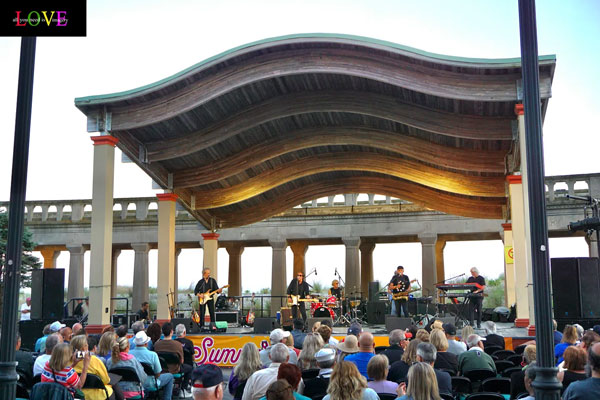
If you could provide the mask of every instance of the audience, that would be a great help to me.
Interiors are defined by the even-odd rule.
[[[293,329],[291,332],[292,338],[293,336],[294,344],[295,348],[302,350],[304,340],[306,336],[306,334],[304,331],[304,322],[302,319],[296,318],[293,322]]]
[[[45,352],[45,343],[47,338],[50,334],[50,325],[52,324],[47,324],[43,329],[43,336],[37,339],[35,344],[34,347],[34,351],[37,352]]]
[[[15,359],[17,362],[17,371],[24,373],[28,380],[31,382],[33,375],[33,370],[34,360],[32,355],[30,352],[22,351],[20,350],[21,344],[21,336],[17,331],[16,338],[16,343],[15,348],[16,350],[15,355]]]
[[[388,372],[389,362],[387,357],[383,355],[374,355],[369,361],[367,365],[367,372],[369,380],[367,386],[379,394],[380,393],[388,393],[395,394],[398,384],[394,382],[386,380]]]
[[[315,322],[314,322],[312,327],[311,330],[312,333],[317,333],[317,332],[321,325],[321,321],[317,321]]]
[[[417,347],[422,341],[418,339],[412,339],[409,343],[400,361],[396,361],[390,366],[387,379],[394,382],[399,383],[405,380],[407,376],[410,367],[413,363],[417,362]]]
[[[471,334],[467,339],[468,350],[460,355],[458,359],[459,369],[460,374],[464,376],[466,372],[476,369],[483,369],[490,370],[496,373],[496,367],[494,361],[491,356],[485,353],[483,349],[484,347],[482,338],[476,334]]]
[[[316,360],[315,355],[320,349],[324,347],[322,336],[318,333],[308,333],[304,341],[303,348],[298,358],[298,364],[302,370],[315,369],[317,368]]]
[[[127,326],[123,325],[119,325],[115,331],[115,332],[118,338],[127,336],[128,330]]]
[[[321,337],[323,342],[323,347],[329,347],[330,345],[329,341],[330,341],[332,330],[329,326],[325,325],[322,323],[320,327],[317,332]]]
[[[345,359],[349,355],[357,353],[359,350],[358,345],[358,341],[357,336],[353,335],[347,335],[343,342],[339,343],[336,347],[339,352],[338,359],[337,361],[339,362]]]
[[[418,345],[417,350],[417,361],[427,363],[433,367],[436,360],[437,352],[434,345],[426,342],[423,342]],[[450,374],[444,371],[438,370],[434,368],[434,372],[436,376],[438,387],[439,393],[452,393],[452,387]]]
[[[599,335],[595,332],[591,330],[588,330],[583,336],[579,344],[579,347],[583,348],[586,352],[593,343],[600,342],[600,335]]]
[[[407,343],[404,331],[397,329],[393,329],[389,334],[388,340],[389,346],[380,354],[384,355],[388,358],[389,364],[399,361],[404,353]]]
[[[187,388],[189,382],[191,377],[191,373],[194,367],[184,363],[183,347],[180,343],[172,339],[173,330],[171,322],[165,322],[162,327],[162,331],[164,338],[154,344],[154,351],[157,352],[173,353],[177,355],[179,359],[179,363],[174,363],[168,364],[169,373],[174,374],[181,372],[184,374],[183,385],[183,389]]]
[[[585,366],[587,362],[587,353],[583,348],[575,346],[569,346],[564,353],[564,369],[559,370],[557,378],[563,384],[562,392],[567,389],[569,385],[573,382],[586,379]]]
[[[580,400],[597,399],[600,392],[600,343],[594,343],[588,350],[588,362],[587,362],[591,372],[591,377],[584,380],[573,382],[565,391],[563,395],[563,400]]]
[[[302,380],[302,373],[299,367],[293,364],[287,363],[282,363],[278,369],[277,380],[283,379],[287,381],[290,385],[293,391],[293,398],[297,400],[312,400],[308,397],[304,396],[298,392],[298,388]]]
[[[243,400],[257,400],[264,396],[270,384],[277,380],[278,369],[281,363],[285,363],[289,361],[290,355],[289,350],[284,343],[277,343],[270,348],[269,355],[270,360],[269,365],[267,368],[254,372],[247,380],[242,397]]]
[[[461,335],[461,341],[467,345],[467,339],[470,335],[474,334],[474,330],[472,326],[468,325],[466,325],[462,328]]]
[[[525,376],[525,371],[532,363],[536,361],[536,345],[535,344],[531,345],[527,345],[523,352],[523,361],[522,363],[523,369],[512,373],[510,377],[511,384],[510,387],[510,398],[515,399],[520,394],[527,391],[524,380]]]
[[[532,384],[536,377],[536,362],[534,362],[526,369],[524,377],[524,383],[525,391],[530,395],[521,400],[535,400],[535,391]]]
[[[112,386],[110,384],[110,379],[106,368],[103,362],[95,356],[90,354],[87,373],[97,375],[104,385],[108,396],[112,396],[113,390]],[[73,338],[70,343],[74,353],[80,352],[84,354],[89,353],[89,349],[87,339],[84,335],[78,335]],[[104,389],[82,389],[86,400],[102,400],[106,399],[106,395]],[[78,363],[73,367],[77,373],[81,374],[84,366],[83,363]]]
[[[160,363],[158,355],[154,352],[147,349],[147,346],[150,341],[150,339],[143,330],[137,332],[134,338],[135,347],[132,351],[131,347],[129,353],[141,364],[147,364],[151,366],[156,382],[151,379],[147,379],[144,383],[144,388],[153,387],[156,383],[156,387],[164,389],[163,396],[163,400],[170,400],[172,397],[174,376],[170,373],[162,373],[162,367]]]
[[[361,324],[357,322],[352,322],[347,331],[347,335],[354,335],[358,339],[362,332],[362,326]]]
[[[297,357],[299,357],[301,350],[295,348],[294,344],[294,340],[293,335],[289,334],[291,335],[286,338],[286,346],[291,350],[295,352]]]
[[[372,389],[367,387],[367,382],[364,376],[360,373],[355,364],[347,361],[342,361],[336,365],[331,375],[330,382],[327,390],[327,394],[322,400],[348,400],[352,399],[373,400],[378,400],[379,398],[376,392]],[[364,336],[364,333],[359,336]]]
[[[458,356],[463,352],[467,350],[466,344],[464,342],[456,340],[456,327],[451,323],[447,323],[443,325],[443,329],[445,333],[448,343],[448,352],[452,353]]]
[[[429,342],[430,340],[430,335],[428,331],[424,329],[418,329],[416,333],[416,339],[418,339],[422,341],[423,342]]]
[[[456,355],[448,351],[449,345],[448,341],[445,334],[442,330],[438,329],[433,329],[430,335],[430,342],[435,348],[437,353],[434,366],[432,366],[436,369],[443,369],[452,370],[455,375],[458,371],[458,359]]]
[[[268,400],[294,400],[293,388],[287,380],[283,379],[279,379],[271,383],[266,392],[266,397],[262,397]]]
[[[329,340],[328,342],[330,346],[336,346],[339,342],[339,340],[332,336],[333,334],[333,325],[332,320],[328,318],[321,321],[321,326],[325,326],[329,327],[332,333],[330,335]]]
[[[373,356],[374,358],[374,339],[372,333],[368,332],[362,332],[358,340],[358,344],[359,350],[358,352],[347,356],[344,360],[354,363],[363,377],[367,378],[367,367],[368,363]]]
[[[408,373],[408,385],[403,383],[399,385],[397,392],[398,396],[401,396],[396,400],[441,400],[435,374],[433,367],[426,363],[418,362],[411,367]]]
[[[160,324],[156,322],[152,322],[146,329],[147,336],[152,340],[148,343],[148,349],[150,350],[154,350],[154,344],[158,342],[161,339],[162,331]]]
[[[576,344],[578,339],[577,330],[575,326],[571,325],[566,325],[563,331],[563,337],[561,343],[555,346],[554,354],[555,352],[556,365],[559,365],[563,360],[563,354],[567,347],[572,346]]]
[[[87,372],[90,360],[90,353],[85,353],[81,359],[76,358],[70,345],[66,343],[59,343],[53,348],[51,357],[45,364],[41,377],[41,382],[56,382],[64,386],[73,394],[83,386],[87,377]],[[72,366],[75,366],[82,361],[81,373],[79,375]]]
[[[202,364],[193,371],[191,376],[192,384],[192,392],[194,400],[222,400],[224,395],[222,383],[223,383],[223,375],[221,369],[217,366],[213,364]]]
[[[135,344],[135,337],[137,333],[144,330],[144,323],[141,321],[137,321],[133,323],[131,327],[133,332],[133,336],[129,339],[130,347],[130,351],[134,349],[135,349],[136,345]]]
[[[45,341],[45,354],[38,356],[35,361],[33,368],[33,375],[35,376],[39,375],[43,373],[44,367],[51,357],[52,352],[55,346],[62,343],[62,336],[56,333],[55,334],[49,335]]]
[[[289,349],[287,346],[287,342],[286,338],[292,335],[290,332],[278,328],[271,331],[270,336],[270,346],[264,349],[259,352],[261,362],[263,367],[268,368],[271,362],[271,358],[269,356],[271,349],[276,345],[280,343],[284,344],[288,350],[289,356],[289,362],[293,364],[298,364],[298,357],[293,349]]]
[[[230,375],[228,386],[229,393],[232,395],[234,400],[241,400],[248,378],[255,372],[261,370],[261,365],[258,348],[254,343],[250,342],[244,345],[241,352],[240,357],[237,364]]]
[[[486,346],[498,346],[502,348],[500,349],[505,349],[505,344],[504,337],[496,333],[497,327],[496,329],[496,324],[492,321],[484,321],[483,325],[485,333],[485,338],[486,340],[484,344]]]
[[[66,327],[61,328],[59,332],[63,338],[63,342],[66,343],[70,343],[71,337],[72,339],[72,330],[70,327],[64,326]]]
[[[562,333],[557,330],[557,321],[553,319],[553,334],[554,344],[555,346],[561,342],[562,340]]]
[[[186,328],[184,324],[178,324],[175,329],[176,338],[174,340],[182,344],[183,349],[184,363],[185,364],[190,366],[190,372],[194,367],[194,345],[192,341],[186,337],[187,333]]]
[[[96,354],[105,364],[111,356],[111,352],[115,342],[116,336],[114,332],[107,332],[103,333],[98,344],[98,349]]]
[[[579,342],[583,336],[583,335],[585,331],[583,327],[581,325],[576,323],[576,324],[572,325],[576,328],[577,336],[577,341]]]
[[[308,379],[304,381],[305,386],[303,394],[311,398],[325,395],[328,387],[332,371],[336,361],[336,353],[334,349],[330,348],[323,348],[314,355],[319,369],[319,373],[317,377],[313,379]]]
[[[114,368],[119,368],[126,367],[134,369],[139,380],[143,384],[146,382],[147,376],[143,368],[138,360],[133,355],[129,354],[129,342],[126,337],[117,338],[114,343],[111,356],[107,361],[106,365],[109,372]],[[118,383],[126,398],[138,396],[143,396],[137,383],[122,380]]]
[[[82,334],[87,336],[87,334],[81,323],[74,323],[72,327],[72,336],[76,336]]]

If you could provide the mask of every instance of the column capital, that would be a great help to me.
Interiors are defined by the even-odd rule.
[[[136,252],[147,252],[149,251],[151,247],[149,243],[131,243],[130,245],[132,249]]]
[[[298,253],[303,255],[306,254],[307,250],[309,246],[307,242],[301,241],[291,241],[290,240],[289,245],[294,254]]]
[[[171,201],[175,202],[177,201],[179,197],[177,194],[173,193],[160,193],[156,195],[158,199],[158,201]]]
[[[343,237],[342,240],[346,247],[348,248],[359,247],[361,242],[361,241],[360,237]]]
[[[435,233],[422,233],[418,235],[418,238],[422,245],[435,245],[437,241],[437,234]]]
[[[376,245],[376,243],[374,242],[365,241],[361,241],[359,248],[361,252],[372,252],[374,249]]]
[[[501,225],[503,229],[503,231],[512,231],[512,223],[504,223]]]
[[[71,254],[84,254],[86,250],[85,246],[84,246],[81,244],[68,244],[65,246],[70,253]]]
[[[507,175],[506,179],[509,184],[522,184],[522,176],[520,175]]]
[[[514,111],[515,115],[520,116],[520,115],[524,115],[524,105],[521,103],[517,103],[516,105],[515,103]]]
[[[218,239],[220,236],[220,234],[212,232],[208,233],[203,233],[201,234],[204,240],[218,240]]]
[[[268,241],[273,250],[285,250],[287,246],[287,242],[285,239],[279,238],[275,238],[277,239],[269,239]]]
[[[180,254],[182,250],[182,248],[178,247],[176,247],[175,250],[175,257],[178,257]]]
[[[113,260],[116,256],[117,258],[121,253],[122,250],[121,249],[117,249],[113,248],[112,251]]]
[[[230,243],[224,246],[226,250],[230,256],[238,256],[242,254],[245,248],[243,244],[244,243]]]
[[[109,145],[113,147],[117,146],[116,145],[119,141],[116,137],[108,135],[103,135],[99,136],[91,136],[91,140],[93,141],[93,145],[95,146],[102,145]]]

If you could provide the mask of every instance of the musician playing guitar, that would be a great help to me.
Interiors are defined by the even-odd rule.
[[[408,276],[404,274],[404,266],[398,266],[396,273],[391,280],[388,287],[392,292],[393,295],[404,292],[407,292],[410,288],[411,282]],[[401,317],[402,311],[405,317],[409,317],[407,304],[408,296],[402,296],[394,300],[396,312],[398,317]]]
[[[223,288],[219,288],[219,287],[215,279],[210,277],[210,272],[211,272],[209,268],[203,268],[203,278],[199,280],[194,290],[194,294],[196,295],[209,292],[216,291],[216,293],[221,293]],[[215,313],[215,302],[214,298],[210,298],[212,299],[206,301],[206,305],[208,306],[210,318],[210,328],[216,330],[215,320],[216,322]],[[205,310],[205,305],[200,304],[200,322],[203,326],[204,322]]]
[[[303,299],[310,299],[308,283],[304,281],[304,274],[301,272],[299,272],[296,279],[293,279],[290,283],[287,289],[287,293],[289,297],[289,302],[292,302],[292,296],[299,296],[296,298]],[[306,314],[305,306],[301,301],[296,304],[292,304],[292,315],[294,319],[298,318],[298,307],[302,315],[302,319],[306,322],[307,317]]]
[[[474,322],[475,316],[477,321],[477,328],[480,329],[481,327],[482,308],[483,298],[483,293],[486,285],[484,277],[480,275],[478,269],[474,267],[470,269],[470,271],[472,276],[468,278],[467,283],[475,283],[480,285],[480,287],[474,287],[469,298],[470,302],[470,324],[472,327]]]

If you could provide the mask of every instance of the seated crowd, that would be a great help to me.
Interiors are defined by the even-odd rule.
[[[315,400],[387,399],[416,400],[462,399],[470,393],[483,390],[487,383],[496,379],[506,399],[534,398],[532,383],[535,378],[536,347],[534,343],[520,346],[516,351],[506,350],[504,338],[497,333],[493,321],[484,322],[485,338],[466,327],[458,339],[455,325],[437,321],[425,329],[392,330],[389,334],[389,347],[376,349],[373,335],[354,322],[340,342],[332,337],[332,328],[322,321],[306,334],[299,321],[295,321],[293,332],[275,329],[269,335],[269,346],[260,351],[254,343],[245,344],[225,387],[221,368],[211,364],[195,366],[193,358],[193,344],[186,336],[185,325],[179,325],[173,330],[171,323],[153,323],[146,328],[139,322],[132,326],[134,336],[128,339],[125,327],[109,328],[100,336],[88,335],[82,326],[68,328],[57,321],[44,329],[44,336],[35,344],[41,353],[34,360],[31,353],[17,351],[18,369],[28,379],[55,382],[65,387],[75,396],[80,392],[88,399],[114,399],[137,398],[154,390],[162,400],[189,390],[195,399],[223,399],[225,389],[236,400]],[[600,398],[600,335],[592,330],[586,331],[567,325],[556,344],[555,355],[559,371],[558,378],[563,386],[561,394],[563,400]],[[85,385],[92,375],[103,387]]]

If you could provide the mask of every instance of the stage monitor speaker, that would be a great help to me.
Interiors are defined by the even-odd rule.
[[[31,319],[46,319],[61,320],[64,316],[64,269],[53,268],[51,269],[40,269],[32,271],[32,282],[31,291],[32,295],[31,312]]]
[[[280,327],[275,317],[268,317],[266,318],[255,318],[254,323],[254,333],[269,333],[273,330]]]
[[[290,307],[282,307],[280,310],[280,319],[282,327],[292,327],[293,325],[293,319],[292,312]]]
[[[399,329],[404,330],[413,325],[414,325],[414,321],[410,318],[405,318],[393,316],[385,316],[385,324],[387,332],[390,332],[395,329]]]
[[[18,326],[19,331],[21,338],[21,350],[26,350],[32,352],[34,351],[35,343],[37,339],[43,336],[43,328],[48,324],[50,324],[56,320],[50,319],[46,320],[40,319],[36,319],[34,320],[27,320],[19,321]]]
[[[551,258],[552,291],[554,314],[555,319],[575,319],[598,318],[600,311],[600,298],[598,294],[600,291],[600,274],[597,258]]]
[[[329,321],[331,325],[329,326],[333,326],[333,321],[331,317],[320,317],[318,318],[308,318],[307,321],[307,331],[310,332],[311,332],[313,325],[317,322],[322,322],[323,320],[327,320]]]
[[[199,333],[200,329],[199,325],[194,322],[191,318],[175,318],[171,320],[171,321],[173,328],[174,329],[175,329],[177,325],[182,324],[186,327],[186,332],[187,334],[192,333]]]
[[[379,289],[380,291],[379,281],[371,281],[373,282],[369,282],[368,291],[368,298],[369,302],[379,301]]]
[[[382,301],[369,301],[367,304],[367,322],[371,324],[385,324],[386,303]]]

